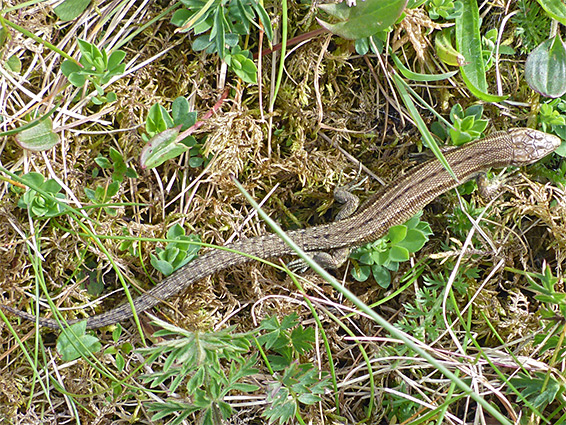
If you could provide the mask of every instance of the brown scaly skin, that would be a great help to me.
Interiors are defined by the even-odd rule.
[[[405,175],[374,195],[351,216],[340,221],[300,230],[291,231],[287,234],[306,252],[322,251],[359,246],[382,237],[392,226],[404,223],[439,195],[481,174],[491,168],[526,165],[537,161],[555,150],[562,143],[558,137],[527,128],[518,128],[496,133],[445,153],[445,157],[458,179],[454,180],[435,158],[413,168]],[[183,267],[149,291],[134,300],[135,309],[138,314],[179,293],[197,281],[226,268],[251,261],[247,256],[223,250],[211,250]],[[294,252],[275,235],[270,234],[233,243],[227,248],[261,258],[280,257]],[[133,316],[132,308],[127,302],[107,312],[87,318],[87,328],[99,328],[127,320]],[[6,306],[1,306],[8,311],[31,321],[37,320],[34,316]],[[58,323],[51,319],[39,318],[39,325],[59,329]]]

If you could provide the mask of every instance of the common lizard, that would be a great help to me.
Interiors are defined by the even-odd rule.
[[[439,195],[483,173],[488,169],[531,164],[555,150],[562,143],[559,137],[523,127],[504,131],[496,132],[484,138],[450,150],[444,154],[457,179],[453,178],[437,159],[432,159],[410,169],[407,173],[373,195],[350,217],[323,225],[287,232],[291,239],[306,252],[314,252],[359,246],[382,237],[394,225],[402,224]],[[166,278],[159,284],[133,301],[136,313],[140,313],[184,290],[193,283],[226,268],[251,261],[248,256],[226,250],[210,250]],[[278,257],[294,253],[275,233],[262,236],[242,240],[229,244],[227,248],[260,258]],[[124,321],[134,316],[130,304],[125,303],[109,311],[87,318],[87,328],[98,328]],[[7,306],[1,307],[27,320],[36,321],[35,316]],[[39,318],[39,325],[59,329],[58,323],[52,319]],[[72,319],[69,324],[81,321]]]

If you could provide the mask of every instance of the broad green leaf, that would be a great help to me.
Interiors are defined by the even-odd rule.
[[[403,225],[398,225],[390,228],[388,232],[388,236],[392,244],[396,244],[401,241],[406,237],[407,233],[407,226]]]
[[[343,38],[353,40],[370,36],[381,30],[383,30],[394,24],[401,14],[407,4],[407,0],[367,0],[363,1],[358,1],[356,6],[349,7],[346,2],[320,5],[319,8],[323,10],[333,17],[341,21],[334,24],[329,23],[317,18],[317,20],[322,27]]]
[[[93,353],[99,351],[101,348],[101,344],[95,336],[85,334],[86,330],[86,321],[82,321],[72,325],[68,328],[64,329],[57,341],[57,350],[62,357],[63,361],[68,362],[87,355],[87,353]]]
[[[389,259],[392,261],[397,262],[401,262],[406,261],[410,258],[410,254],[408,250],[406,248],[399,246],[392,246],[389,252]]]
[[[421,231],[413,229],[409,229],[406,236],[404,240],[397,245],[406,248],[409,252],[413,253],[419,251],[424,245],[428,240],[428,239]]]
[[[22,68],[22,65],[20,60],[16,55],[12,55],[5,61],[6,68],[15,73],[20,73]]]
[[[530,87],[537,92],[547,97],[556,98],[560,97],[566,93],[566,47],[558,32],[555,37],[547,40],[542,43],[531,52],[528,57],[525,66],[525,79]]]
[[[175,126],[173,120],[165,108],[159,104],[154,104],[150,109],[147,116],[146,121],[146,130],[149,135],[153,136]]]
[[[189,111],[190,108],[187,99],[184,97],[178,97],[173,101],[171,114],[175,126],[181,125],[181,131],[188,129],[196,123],[197,113],[193,111]]]
[[[471,93],[480,99],[489,102],[496,102],[508,98],[500,96],[487,94],[488,88],[486,77],[486,71],[482,56],[482,45],[480,33],[480,22],[478,4],[476,0],[462,0],[463,6],[463,12],[461,16],[456,19],[456,40],[457,50],[464,56],[466,63],[461,66],[462,78]]]
[[[157,270],[161,272],[164,276],[169,276],[174,270],[173,266],[167,261],[163,260],[161,260],[153,254],[150,254],[151,259],[150,260],[151,265]]]
[[[52,122],[51,117],[40,122],[35,126],[22,131],[16,136],[16,141],[22,148],[34,151],[42,151],[50,149],[59,142],[59,136],[52,131]]]
[[[76,18],[81,15],[88,6],[90,4],[90,0],[65,0],[65,1],[53,9],[60,20],[65,21],[70,21]]]
[[[351,274],[353,278],[360,282],[364,282],[369,278],[371,271],[371,270],[370,266],[365,265],[361,265],[358,267],[353,267],[351,270]],[[377,266],[380,267],[382,266]]]
[[[564,25],[566,25],[566,6],[563,1],[559,0],[537,0],[541,6],[550,16],[558,21]]]
[[[391,275],[390,273],[385,267],[377,265],[375,265],[371,267],[373,276],[376,281],[382,288],[387,289],[391,283]]]
[[[81,68],[78,64],[74,62],[69,60],[65,60],[61,65],[61,72],[67,77],[69,77],[71,73],[74,73],[79,72],[84,68]]]
[[[140,157],[140,163],[142,168],[154,168],[160,165],[164,162],[180,155],[190,149],[182,143],[176,142],[176,139],[179,133],[179,128],[174,128],[172,129],[168,129],[154,136],[142,150]]]

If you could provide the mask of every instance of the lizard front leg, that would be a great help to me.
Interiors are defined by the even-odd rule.
[[[337,187],[334,192],[334,199],[339,203],[343,205],[335,217],[335,222],[349,217],[357,211],[360,203],[358,196],[354,195],[352,191],[360,188],[367,178],[365,178],[360,181]],[[335,270],[342,266],[347,260],[351,252],[351,248],[346,248],[335,249],[328,252],[324,251],[310,252],[314,260],[325,269]],[[296,272],[304,272],[308,267],[304,261],[299,259],[289,262],[287,267]]]

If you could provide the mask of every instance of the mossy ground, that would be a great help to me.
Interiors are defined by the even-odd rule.
[[[43,113],[59,103],[53,122],[62,142],[47,153],[22,151],[12,135],[1,138],[1,166],[14,173],[39,172],[47,178],[57,178],[70,204],[77,208],[90,204],[83,189],[108,185],[110,174],[98,168],[93,159],[115,147],[138,173],[138,179],[125,179],[112,202],[121,204],[112,216],[100,208],[89,211],[91,221],[81,220],[96,235],[132,236],[136,253],[121,250],[122,240],[104,239],[100,241],[128,281],[142,292],[163,278],[150,264],[150,254],[163,243],[143,242],[143,238],[162,238],[175,222],[206,242],[221,245],[233,239],[258,236],[268,230],[231,181],[234,176],[286,230],[329,222],[336,211],[332,189],[356,178],[360,164],[350,161],[337,147],[358,160],[387,183],[409,166],[408,154],[421,149],[420,138],[388,81],[387,57],[357,56],[352,43],[323,33],[289,49],[282,84],[271,113],[268,108],[276,66],[273,54],[262,57],[261,87],[242,84],[230,72],[220,84],[221,64],[216,56],[192,52],[190,38],[176,32],[167,15],[125,43],[127,73],[108,88],[116,92],[117,102],[96,106],[85,100],[73,100],[74,91],[60,71],[60,55],[12,28],[2,51],[3,59],[16,54],[23,66],[19,74],[1,71],[2,131],[22,126],[30,114]],[[513,353],[543,361],[529,336],[540,331],[536,302],[523,277],[507,272],[503,267],[539,272],[546,263],[559,272],[564,256],[564,202],[561,190],[526,178],[489,208],[487,215],[494,225],[485,226],[488,243],[481,238],[475,243],[476,255],[465,256],[458,279],[469,289],[459,300],[461,308],[476,294],[468,320],[478,340],[510,359],[501,344],[506,342]],[[54,347],[55,334],[43,330],[39,340],[33,324],[11,317],[0,325],[0,423],[64,423],[77,416],[84,423],[151,423],[142,402],[148,397],[132,373],[141,359],[130,352],[124,370],[117,373],[110,356],[99,354],[100,360],[124,381],[124,391],[113,397],[112,380],[83,360],[62,364]],[[20,195],[5,174],[0,190],[0,274],[2,303],[28,310],[40,275],[50,295],[68,318],[90,316],[124,302],[123,290],[105,252],[77,225],[77,219],[64,215],[47,221],[30,219],[26,210],[17,206]],[[253,263],[211,276],[153,311],[176,325],[192,329],[210,329],[220,325],[236,325],[239,332],[251,331],[264,316],[297,313],[308,323],[310,313],[291,280],[269,266]],[[50,7],[41,2],[6,14],[5,18],[74,56],[77,37],[112,46],[165,10],[167,1],[122,5],[120,19],[107,20],[115,2],[102,0],[74,22],[59,23]],[[228,98],[194,135],[203,143],[203,156],[211,159],[206,166],[191,168],[186,155],[146,171],[137,163],[143,143],[140,137],[149,108],[157,102],[167,108],[178,95],[188,97],[199,118],[212,109],[227,88]],[[343,319],[357,335],[379,338],[363,344],[376,365],[373,371],[378,392],[371,422],[376,424],[392,411],[391,387],[435,396],[426,375],[434,373],[423,361],[401,357],[407,353],[364,316]],[[369,397],[367,375],[359,350],[334,321],[321,313],[337,370],[341,416],[351,423],[364,419]],[[460,244],[445,219],[458,201],[450,194],[427,208],[424,217],[432,224],[435,236],[413,261],[425,261],[425,275],[448,275],[454,267]],[[524,125],[533,118],[537,101],[521,78],[522,59],[500,62],[504,93],[512,93],[516,106],[484,106],[493,130]],[[401,58],[417,72],[441,73],[429,40],[434,25],[425,15],[412,13],[390,40]],[[475,102],[459,79],[416,85],[412,87],[440,113],[446,116],[454,102],[465,107]],[[356,283],[344,267],[336,275],[368,305],[377,302],[399,287],[409,262],[394,277],[389,291],[372,282]],[[310,5],[290,2],[289,35],[296,36],[317,28]],[[414,304],[415,290],[424,284],[419,280],[376,310],[396,323],[404,315],[404,303]],[[321,305],[350,306],[327,283],[313,275],[305,290]],[[319,409],[306,407],[303,417],[316,423],[329,422],[335,394],[329,394]],[[446,334],[432,348],[456,356],[456,343]],[[139,347],[141,338],[128,322],[122,338]],[[276,28],[280,28],[280,4],[265,2]],[[370,178],[359,192],[362,198],[380,188],[380,183]],[[111,329],[96,331],[105,348],[116,344],[111,337]],[[491,22],[500,23],[504,10],[494,5],[487,14]],[[59,385],[74,396],[76,413],[71,412]],[[262,406],[240,412],[240,417],[259,418]],[[21,350],[16,335],[34,358],[35,372]],[[314,357],[326,371],[328,361],[319,346]],[[482,364],[483,379],[496,379],[492,371]],[[153,331],[148,318],[140,316],[148,336]],[[257,51],[256,32],[249,38],[249,49]],[[84,289],[103,295],[119,290],[101,301]],[[435,117],[422,109],[423,119],[431,124]],[[464,411],[463,404],[452,411],[457,416]],[[4,2],[4,7],[17,6],[16,0]],[[47,394],[38,383],[39,379],[51,390]],[[517,406],[515,396],[510,396],[510,405]],[[498,334],[487,326],[487,318]],[[333,143],[319,136],[323,132]]]

